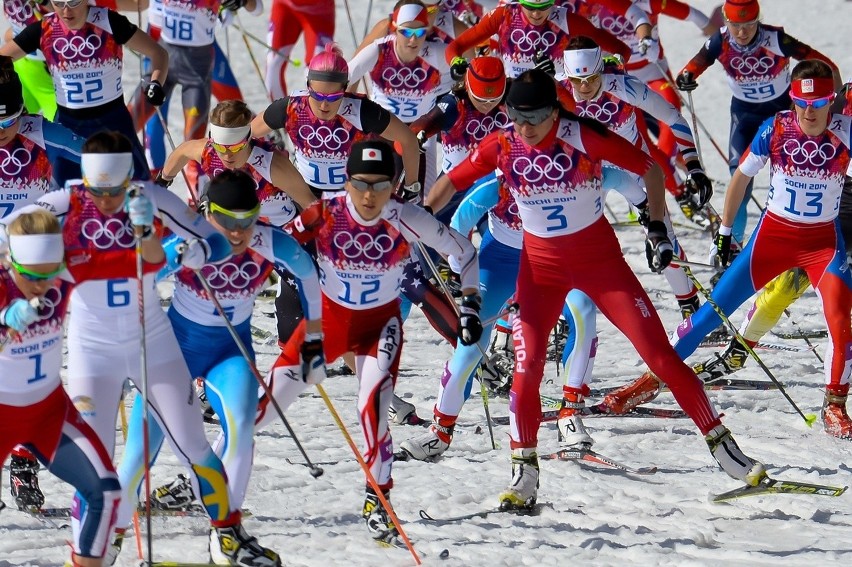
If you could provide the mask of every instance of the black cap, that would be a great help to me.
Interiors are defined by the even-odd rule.
[[[517,78],[512,81],[506,99],[506,104],[518,110],[534,110],[547,107],[553,107],[557,106],[557,100],[555,80],[543,70],[533,69],[524,72]]]
[[[395,157],[395,152],[391,145],[386,142],[378,140],[357,142],[352,146],[350,155],[347,162],[347,174],[351,176],[357,174],[372,174],[381,175],[393,178],[396,172]]]
[[[10,116],[15,114],[22,109],[24,104],[22,91],[23,91],[21,83],[16,73],[10,73],[9,79],[0,89],[0,116]]]
[[[224,209],[231,211],[250,211],[257,207],[260,203],[257,193],[257,182],[247,173],[240,170],[224,170],[211,179],[201,200],[214,203]]]

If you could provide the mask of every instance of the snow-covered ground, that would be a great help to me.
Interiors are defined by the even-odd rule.
[[[708,503],[708,495],[738,486],[717,468],[690,420],[604,418],[586,421],[601,453],[635,466],[657,465],[660,470],[655,476],[637,477],[568,462],[543,461],[539,501],[549,504],[538,517],[498,515],[438,526],[419,519],[420,508],[439,518],[490,509],[510,478],[507,427],[494,428],[500,448],[491,451],[480,397],[475,394],[464,409],[452,448],[436,463],[405,462],[394,465],[394,506],[425,564],[464,566],[591,564],[604,565],[776,565],[837,564],[852,559],[852,497],[775,496],[748,499],[725,505]],[[382,549],[371,542],[360,517],[364,483],[362,472],[320,398],[308,394],[287,415],[312,459],[325,468],[325,475],[314,480],[300,463],[300,456],[281,424],[258,433],[255,468],[246,505],[254,514],[245,524],[264,544],[278,551],[287,565],[412,565],[412,557],[404,550]],[[777,391],[710,393],[744,450],[767,463],[770,473],[793,479],[844,486],[852,482],[849,443],[825,436],[819,425],[809,430]],[[852,4],[843,0],[764,0],[763,15],[766,22],[785,26],[793,35],[835,58],[846,76],[852,72],[852,58],[842,43],[852,16]],[[406,324],[406,342],[398,391],[428,417],[435,399],[438,377],[451,348],[437,337],[417,311]],[[0,514],[0,565],[60,565],[68,553],[63,543],[71,533],[48,528],[23,513],[7,509]],[[822,397],[823,369],[812,353],[759,352],[804,412],[818,412]],[[159,560],[206,561],[207,524],[200,518],[154,518],[154,557]],[[644,369],[632,348],[603,317],[598,317],[601,338],[595,370],[596,385],[617,385],[638,376]],[[680,316],[664,279],[647,272],[641,232],[635,228],[617,228],[626,255],[652,297],[668,329],[674,329]],[[694,96],[699,115],[718,142],[727,147],[729,93],[718,67],[704,75]],[[692,24],[662,18],[661,33],[672,67],[677,71],[699,48],[703,38]],[[266,98],[237,31],[229,31],[233,64],[248,102],[259,112]],[[356,382],[352,377],[330,378],[325,385],[353,436],[360,439],[355,408]],[[792,318],[806,328],[823,327],[819,304],[812,291],[791,308]],[[703,261],[711,239],[706,233],[684,229],[680,241],[696,261]],[[71,490],[44,472],[40,478],[50,506],[67,506]],[[728,168],[701,133],[705,163],[713,178],[726,181]],[[181,471],[167,449],[154,469],[154,482],[159,485]],[[347,55],[354,47],[344,4],[338,2],[337,37]],[[363,33],[367,1],[349,0],[358,37]],[[544,425],[539,436],[542,453],[557,447],[555,427]],[[273,331],[270,302],[258,303],[256,325]],[[550,364],[541,391],[558,396],[561,384]],[[257,345],[262,370],[275,359],[275,345]],[[131,534],[118,565],[135,565],[136,551]],[[370,21],[390,12],[391,0],[376,0]],[[263,37],[264,19],[242,16],[245,26]],[[506,399],[490,399],[492,416],[508,414]],[[133,56],[127,55],[127,86],[135,85],[137,69]],[[288,79],[293,87],[304,83],[304,69],[291,68]],[[408,426],[392,430],[397,441],[421,432]],[[749,362],[741,377],[765,378],[755,363]],[[626,210],[622,199],[613,197],[609,203],[622,219]],[[694,0],[693,4],[709,12],[717,0]],[[758,198],[765,198],[766,173],[758,179]],[[675,407],[670,394],[662,394],[656,405]],[[712,349],[699,349],[694,360],[710,356]],[[779,327],[792,331],[791,320],[783,318]],[[724,197],[718,193],[713,202],[720,208]],[[706,284],[710,273],[695,272]],[[3,472],[3,486],[8,488],[8,471]],[[171,129],[178,140],[179,123]],[[438,557],[446,548],[448,559]]]

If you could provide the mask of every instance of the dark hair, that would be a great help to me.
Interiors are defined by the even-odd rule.
[[[90,136],[83,145],[82,149],[82,153],[92,154],[113,153],[132,153],[132,145],[129,139],[123,134],[116,131],[106,130],[102,130]]]
[[[599,47],[599,44],[589,37],[585,36],[573,36],[569,41],[566,47],[566,50],[593,49]]]
[[[242,170],[230,170],[226,169],[214,176],[203,191],[201,199],[204,203],[212,202],[227,210],[236,211],[250,211],[260,204],[257,194],[257,184],[252,176]]]
[[[829,65],[823,61],[814,59],[807,59],[799,62],[793,69],[791,75],[791,81],[800,79],[817,78],[833,78],[833,71]]]

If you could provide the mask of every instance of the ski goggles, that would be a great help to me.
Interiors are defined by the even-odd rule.
[[[122,194],[129,186],[129,179],[121,185],[115,186],[86,186],[86,190],[94,197],[116,197]]]
[[[398,27],[397,32],[407,39],[415,38],[419,39],[425,36],[428,30],[427,28],[416,28]]]
[[[24,108],[22,107],[18,112],[9,117],[4,119],[0,119],[0,130],[4,130],[10,128],[16,124],[23,113]]]
[[[209,138],[209,142],[214,151],[221,154],[235,154],[247,147],[250,141],[250,135],[242,141],[232,144],[223,144],[214,142],[212,138]]]
[[[319,102],[323,102],[332,103],[336,102],[344,97],[345,93],[343,90],[331,93],[320,93],[316,91],[310,87],[308,87],[309,96],[313,99]]]
[[[83,2],[83,0],[50,0],[55,10],[60,10],[64,8],[72,9],[80,6]]]
[[[391,180],[381,181],[370,183],[360,180],[354,178],[350,178],[349,181],[353,188],[360,192],[365,192],[369,190],[376,192],[382,192],[392,188],[394,183]]]
[[[830,104],[834,100],[835,96],[834,94],[814,99],[808,99],[797,97],[791,94],[791,100],[795,106],[804,109],[811,107],[815,109],[820,109]]]
[[[555,5],[555,0],[551,0],[548,2],[537,2],[530,0],[519,0],[519,4],[524,8],[531,11],[545,11],[549,9]]]
[[[260,214],[260,204],[251,210],[247,211],[231,211],[211,202],[208,205],[208,211],[219,225],[226,230],[245,230],[252,227],[257,221]]]
[[[554,108],[549,106],[532,110],[519,110],[507,105],[505,109],[510,120],[519,126],[526,124],[533,126],[539,125],[547,120],[551,115]]]
[[[24,279],[31,282],[44,282],[55,278],[65,270],[65,266],[62,262],[58,269],[50,272],[37,272],[28,269],[11,259],[10,263],[13,269]]]

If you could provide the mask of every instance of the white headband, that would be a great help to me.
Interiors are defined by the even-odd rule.
[[[133,159],[131,153],[83,153],[81,157],[81,168],[85,184],[90,187],[118,187],[123,185],[131,178],[133,171]]]
[[[233,145],[245,141],[249,136],[251,132],[251,125],[235,127],[226,127],[210,124],[209,129],[209,138],[215,143],[225,145]]]
[[[62,234],[57,233],[51,234],[39,234],[9,235],[9,245],[10,253],[14,261],[20,264],[29,265],[60,263],[64,257],[64,246]]]
[[[406,4],[399,8],[395,16],[394,23],[398,25],[401,25],[416,21],[423,22],[426,20],[425,7],[415,4]],[[422,12],[424,16],[420,16]]]
[[[568,77],[574,77],[581,78],[601,72],[603,69],[603,62],[600,47],[589,49],[567,50],[563,52],[563,59],[565,72]]]

